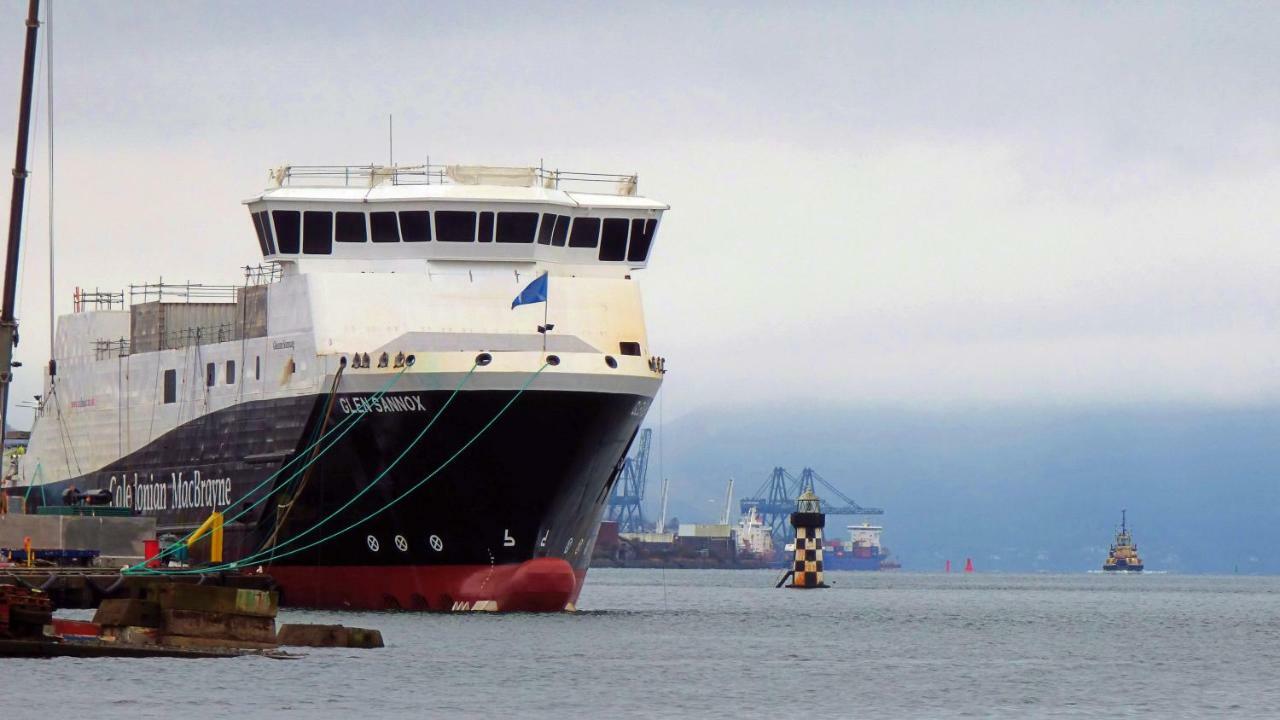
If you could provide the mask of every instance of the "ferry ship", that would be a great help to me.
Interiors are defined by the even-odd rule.
[[[279,582],[283,604],[318,608],[560,610],[576,602],[610,491],[666,369],[649,347],[636,272],[647,267],[667,204],[638,195],[636,176],[472,166],[285,166],[272,171],[270,187],[245,202],[263,264],[246,269],[243,285],[231,286],[152,284],[113,293],[77,291],[74,313],[60,317],[30,443],[11,493],[29,497],[31,505],[60,502],[64,491],[108,490],[114,503],[157,518],[160,533],[186,534],[217,510],[226,514],[225,560],[249,559]],[[544,303],[512,302],[540,279]]]
[[[1122,509],[1122,524],[1110,549],[1102,569],[1106,571],[1117,571],[1140,572],[1145,568],[1139,555],[1137,546],[1133,541],[1130,533],[1127,529],[1126,511]]]

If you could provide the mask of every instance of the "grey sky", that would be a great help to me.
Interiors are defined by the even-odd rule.
[[[1276,229],[1280,224],[1280,89],[1275,52],[1280,10],[1264,4],[690,4],[489,4],[211,3],[135,4],[54,1],[55,106],[58,153],[59,302],[67,312],[73,285],[115,288],[146,279],[230,281],[257,250],[241,200],[262,187],[273,164],[385,161],[387,113],[395,116],[397,159],[523,165],[639,172],[642,191],[672,204],[650,270],[642,275],[654,349],[669,358],[666,412],[677,415],[705,405],[788,399],[903,404],[1138,402],[1258,403],[1280,399]],[[43,117],[35,151],[29,253],[23,267],[20,398],[38,391],[37,369],[47,356]],[[16,106],[24,2],[0,2],[0,112]],[[12,120],[0,114],[0,152],[12,153]]]

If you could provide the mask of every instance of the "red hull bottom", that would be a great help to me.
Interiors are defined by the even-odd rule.
[[[587,571],[575,571],[567,561],[555,558],[536,558],[518,564],[433,566],[272,566],[269,571],[280,587],[282,605],[290,607],[356,610],[492,610],[516,612],[559,612],[577,601]]]

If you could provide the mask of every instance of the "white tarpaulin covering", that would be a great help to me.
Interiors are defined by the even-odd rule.
[[[489,185],[527,187],[533,187],[535,183],[535,168],[530,168],[449,165],[447,169],[448,176],[457,183],[475,185]]]

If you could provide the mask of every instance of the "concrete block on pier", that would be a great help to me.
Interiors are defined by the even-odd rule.
[[[104,627],[115,627],[134,626],[152,628],[159,628],[161,622],[160,609],[158,603],[132,598],[123,598],[119,599],[106,599],[101,602],[95,614],[93,622]]]
[[[275,622],[273,618],[219,613],[208,613],[185,610],[162,610],[162,627],[165,635],[220,639],[275,644],[276,638]]]
[[[216,587],[173,583],[147,587],[144,591],[146,599],[156,602],[162,610],[181,610],[232,615],[275,618],[278,608],[278,596],[276,592],[229,587]]]
[[[280,628],[277,638],[278,645],[286,646],[369,648],[380,648],[384,646],[380,630],[348,627],[342,625],[284,624]]]

